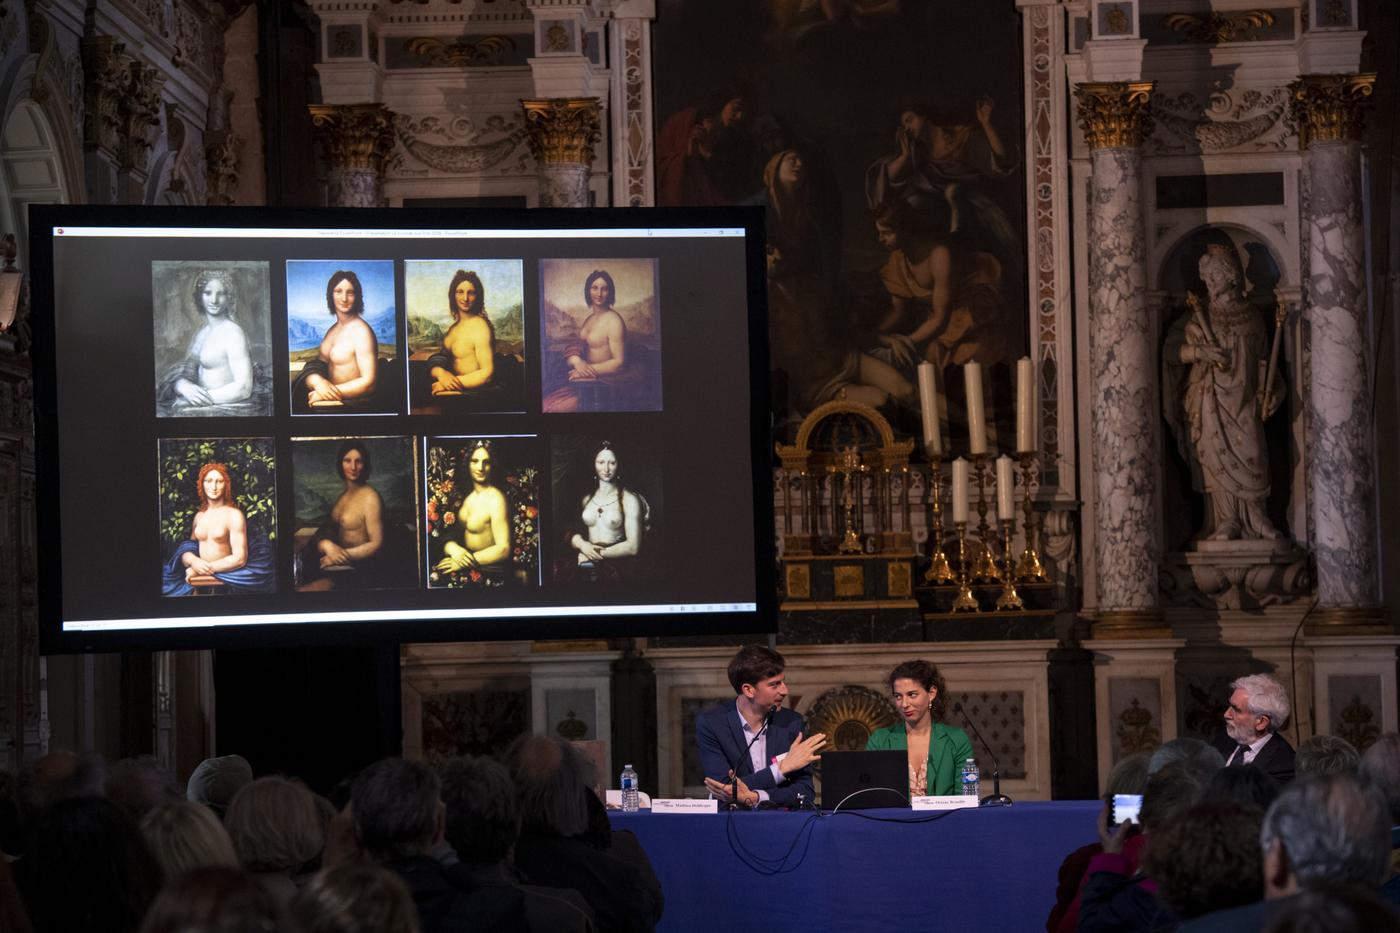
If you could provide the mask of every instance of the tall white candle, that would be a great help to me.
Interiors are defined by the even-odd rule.
[[[968,521],[969,503],[969,464],[966,459],[959,457],[952,462],[952,499],[953,519],[955,523]]]
[[[1010,457],[1003,455],[996,459],[996,476],[998,511],[998,519],[1004,522],[1014,518],[1014,492],[1013,463]]]
[[[965,392],[967,401],[967,413],[969,429],[969,450],[972,455],[983,455],[987,453],[986,436],[985,409],[983,396],[982,371],[980,364],[976,362],[969,362],[964,367]]]
[[[918,365],[918,382],[922,422],[923,437],[926,453],[931,457],[941,457],[942,453],[940,423],[938,407],[938,397],[935,379],[935,368],[932,363],[925,361]]]
[[[1030,357],[1022,357],[1017,363],[1016,404],[1016,449],[1018,453],[1031,453],[1037,449],[1034,427],[1035,423],[1034,394],[1034,366]]]

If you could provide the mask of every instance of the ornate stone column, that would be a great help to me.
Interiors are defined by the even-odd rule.
[[[328,182],[328,201],[331,206],[374,207],[383,205],[383,177],[385,161],[393,147],[393,113],[382,104],[310,105],[309,110],[313,124],[324,140],[329,161]]]
[[[1089,211],[1089,253],[1092,443],[1095,490],[1095,553],[1098,593],[1094,638],[1164,636],[1158,604],[1158,525],[1156,488],[1157,460],[1152,426],[1158,416],[1155,357],[1146,304],[1145,236],[1141,197],[1141,145],[1152,124],[1148,113],[1153,82],[1082,83],[1075,87],[1080,123],[1091,151],[1092,177]]]
[[[590,168],[594,158],[594,144],[600,136],[600,102],[596,97],[522,100],[528,143],[539,166],[539,207],[588,207]]]
[[[1310,341],[1310,378],[1308,387],[1310,500],[1319,603],[1309,620],[1313,630],[1336,632],[1385,624],[1378,586],[1373,441],[1370,419],[1371,403],[1365,301],[1364,237],[1360,155],[1363,108],[1372,94],[1375,74],[1305,75],[1290,85],[1293,113],[1299,129],[1306,200],[1304,222],[1306,253],[1304,308]]]

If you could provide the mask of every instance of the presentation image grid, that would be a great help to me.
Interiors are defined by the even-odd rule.
[[[67,543],[91,540],[96,517],[79,509],[62,512],[64,629],[93,631],[322,622],[512,618],[742,610],[754,608],[753,545],[725,527],[751,515],[744,231],[703,238],[692,232],[604,241],[560,229],[552,237],[439,238],[404,235],[305,237],[280,229],[255,238],[233,228],[144,238],[148,230],[72,229],[55,241],[55,319],[59,354],[97,344],[133,378],[113,380],[112,391],[132,417],[114,424],[86,405],[82,383],[59,373],[60,488],[80,489],[85,471],[103,462],[150,495],[123,497],[113,506],[129,528],[151,527],[158,544],[125,549],[94,569]],[[129,288],[101,293],[94,284],[103,276],[63,276],[65,266],[111,268]],[[145,311],[123,317],[97,309],[112,301]],[[734,423],[716,428],[717,410]]]

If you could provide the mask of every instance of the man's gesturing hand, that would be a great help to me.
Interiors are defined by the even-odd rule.
[[[780,770],[786,775],[803,768],[812,762],[820,759],[819,753],[826,743],[826,736],[820,732],[805,739],[800,731],[795,738],[786,755],[779,762]]]

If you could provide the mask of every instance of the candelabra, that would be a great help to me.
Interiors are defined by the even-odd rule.
[[[975,470],[978,494],[977,499],[977,510],[979,515],[977,553],[970,578],[975,581],[994,581],[999,579],[999,573],[988,543],[990,535],[990,526],[987,520],[988,505],[986,491],[986,480],[990,458],[990,454],[973,454],[972,459]]]
[[[955,577],[947,557],[943,550],[943,524],[941,504],[941,457],[932,457],[930,474],[932,487],[930,524],[933,538],[933,549],[931,555],[931,562],[924,578],[925,583],[946,584],[953,581]]]
[[[1000,521],[1004,539],[1004,558],[1003,589],[995,605],[998,610],[1011,611],[1024,609],[1024,604],[1015,587],[1015,571],[1013,554],[1014,518],[1007,518]]]
[[[861,540],[855,529],[854,512],[856,503],[852,490],[854,475],[859,472],[863,472],[865,468],[861,461],[858,449],[854,446],[849,446],[841,450],[839,457],[839,468],[833,468],[833,472],[839,472],[843,479],[843,498],[845,531],[837,552],[856,554],[863,551]]]
[[[1038,456],[1035,451],[1019,453],[1023,482],[1024,497],[1023,502],[1025,538],[1025,547],[1017,563],[1015,573],[1016,578],[1023,582],[1042,582],[1047,579],[1035,546],[1035,536],[1036,524],[1031,489],[1032,468]]]
[[[975,612],[980,611],[979,603],[971,591],[966,544],[966,533],[967,521],[955,522],[958,538],[959,556],[958,593],[952,608],[952,612]]]

